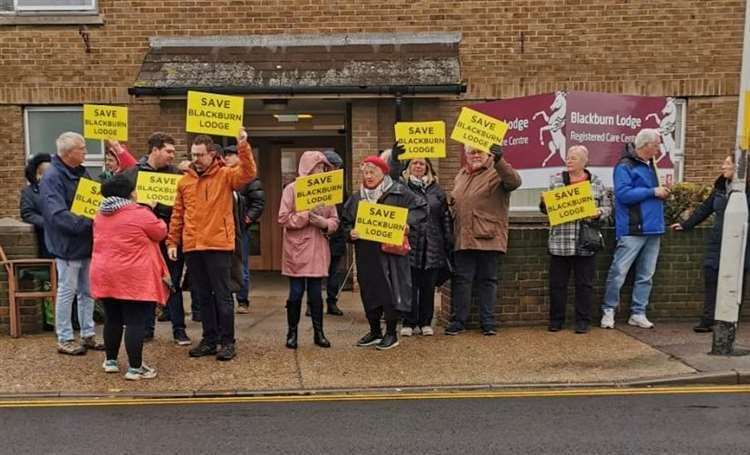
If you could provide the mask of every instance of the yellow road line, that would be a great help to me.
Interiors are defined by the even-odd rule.
[[[673,387],[631,388],[591,388],[569,389],[503,390],[414,392],[389,392],[313,394],[309,395],[209,397],[179,398],[140,398],[118,397],[75,399],[38,399],[6,400],[0,401],[0,408],[70,407],[119,406],[162,405],[282,403],[348,401],[425,400],[460,399],[482,399],[553,397],[579,397],[703,394],[750,393],[750,385],[734,385],[732,386],[695,386]]]

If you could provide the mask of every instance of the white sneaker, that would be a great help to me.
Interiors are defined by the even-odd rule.
[[[409,337],[413,335],[413,328],[409,327],[402,327],[400,333],[400,335],[405,337]]]
[[[119,372],[119,368],[117,360],[106,360],[106,358],[103,364],[103,368],[106,373],[117,373]]]
[[[128,380],[134,380],[149,379],[156,378],[157,374],[155,369],[151,368],[144,364],[139,368],[129,368],[124,376]]]
[[[644,314],[634,314],[629,317],[628,323],[629,325],[639,327],[639,328],[650,329],[654,327],[653,323],[648,320]]]
[[[613,329],[615,324],[614,319],[615,312],[614,309],[605,309],[601,320],[600,327],[606,329]]]
[[[422,335],[425,336],[433,336],[434,334],[433,328],[430,326],[425,326],[421,328]]]

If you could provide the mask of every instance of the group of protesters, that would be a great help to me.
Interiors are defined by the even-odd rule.
[[[249,284],[249,227],[263,212],[263,194],[245,129],[236,137],[236,145],[222,150],[209,136],[197,135],[190,144],[190,159],[175,167],[175,139],[164,133],[151,134],[147,154],[137,161],[122,143],[107,141],[105,169],[100,177],[102,204],[93,221],[70,212],[80,178],[89,177],[85,166],[86,142],[78,133],[66,132],[57,137],[55,155],[37,155],[30,160],[21,205],[22,218],[35,226],[40,237],[40,254],[56,259],[58,276],[55,322],[59,353],[81,356],[89,349],[106,351],[103,367],[106,372],[119,372],[118,354],[123,337],[128,357],[127,380],[155,378],[157,372],[142,361],[143,342],[153,336],[155,306],[165,306],[177,345],[192,345],[185,331],[182,288],[185,281],[193,299],[193,318],[202,322],[202,340],[188,351],[191,357],[215,356],[218,361],[236,357],[234,293],[241,313],[247,313]],[[451,193],[444,191],[429,158],[399,159],[405,150],[397,141],[393,148],[367,157],[359,165],[361,188],[337,206],[317,206],[309,210],[296,210],[293,181],[283,189],[277,220],[283,229],[282,272],[289,280],[286,347],[296,350],[303,296],[313,324],[313,344],[325,348],[332,346],[323,330],[323,280],[326,284],[327,314],[343,315],[337,304],[340,281],[336,271],[349,243],[354,245],[357,277],[369,331],[356,342],[358,346],[387,350],[399,345],[399,336],[433,336],[434,289],[451,279],[453,308],[444,334],[455,336],[466,330],[471,302],[478,301],[481,333],[487,337],[497,334],[495,315],[499,269],[508,246],[510,193],[521,186],[521,176],[505,158],[501,145],[491,145],[489,153],[464,146],[464,166],[457,172]],[[586,168],[589,151],[582,144],[568,148],[563,171],[551,176],[550,189],[589,181],[596,209],[594,216],[553,226],[549,238],[550,332],[558,332],[565,327],[567,288],[571,270],[575,275],[575,333],[584,334],[590,331],[596,253],[602,249],[600,226],[614,214],[617,244],[607,278],[600,327],[612,329],[622,286],[631,267],[636,269],[629,324],[652,329],[646,310],[658,256],[660,236],[665,232],[664,203],[671,190],[660,184],[654,161],[661,141],[658,130],[643,129],[626,149],[614,170],[614,205],[601,179]],[[729,157],[710,197],[687,221],[671,226],[676,230],[688,230],[716,212],[717,218],[706,256],[706,311],[695,331],[711,331],[723,213],[735,166]],[[361,201],[409,209],[402,245],[387,245],[362,238],[356,227],[357,210]],[[156,203],[137,203],[136,181],[140,171],[181,175],[173,207]],[[339,169],[344,163],[335,152],[306,151],[299,160],[298,177]],[[93,318],[94,298],[100,301],[105,309],[104,344],[96,341]],[[75,301],[80,327],[80,343],[76,343],[70,318]]]

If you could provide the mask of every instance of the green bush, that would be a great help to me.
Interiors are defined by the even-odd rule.
[[[709,195],[711,191],[711,187],[693,183],[684,182],[673,185],[671,189],[671,193],[665,204],[665,222],[669,225],[684,221],[690,216],[697,206],[701,204]]]

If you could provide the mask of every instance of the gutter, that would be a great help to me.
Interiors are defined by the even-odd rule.
[[[415,95],[460,95],[467,92],[467,84],[463,82],[456,84],[418,85],[377,85],[343,86],[286,87],[231,86],[205,87],[128,87],[128,94],[138,97],[143,96],[185,96],[188,90],[207,90],[212,93],[221,94],[248,95],[283,95],[292,97],[296,95],[394,95],[406,96]]]

